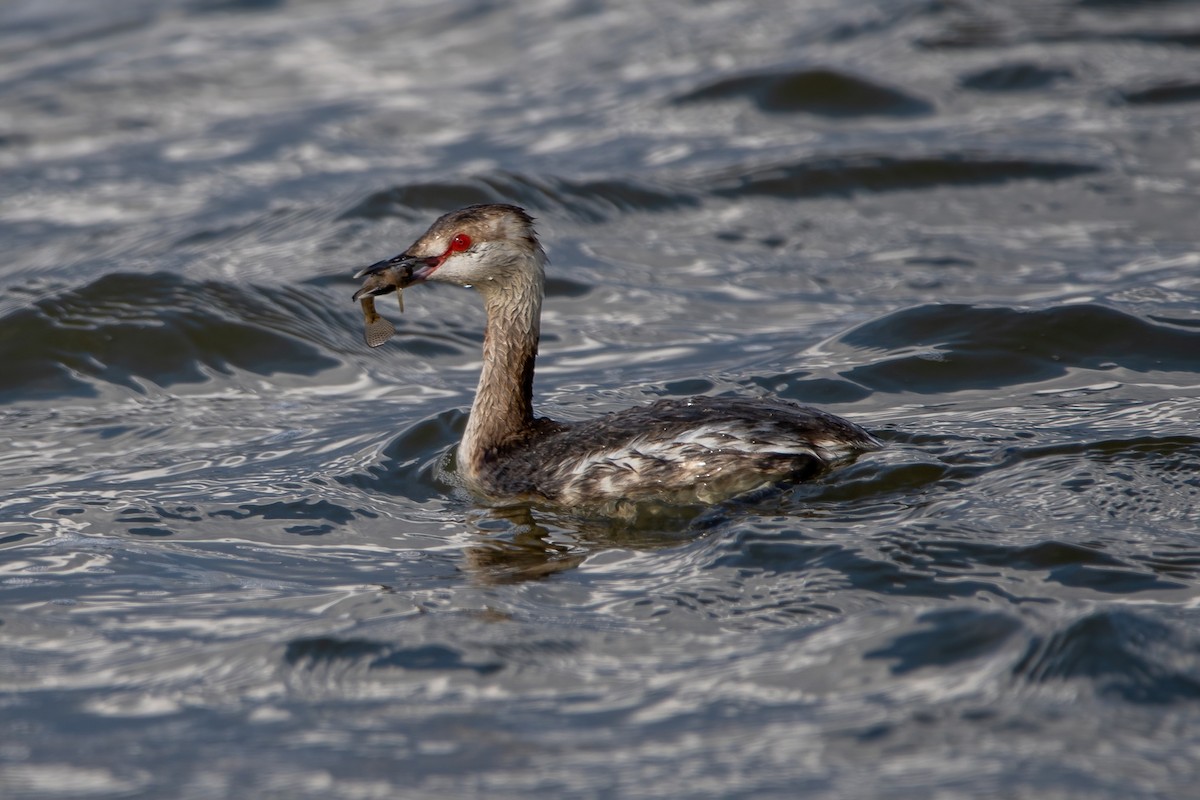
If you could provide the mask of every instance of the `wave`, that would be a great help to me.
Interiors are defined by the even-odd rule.
[[[663,212],[700,207],[706,198],[733,199],[758,196],[802,199],[870,192],[929,190],[945,187],[998,185],[1014,181],[1058,181],[1103,171],[1099,165],[1063,160],[1038,160],[977,152],[954,152],[908,156],[898,156],[865,152],[756,165],[739,165],[668,181],[626,177],[597,180],[576,180],[555,176],[539,176],[493,173],[455,181],[420,182],[374,191],[341,214],[344,220],[400,218],[423,224],[429,221],[429,214],[473,204],[503,202],[519,204],[533,211],[589,223],[609,222],[623,215]]]
[[[1122,91],[1119,95],[1120,100],[1131,105],[1152,105],[1173,104],[1200,101],[1200,82],[1178,81],[1171,81],[1139,89]]]
[[[1200,332],[1159,323],[1099,304],[1068,305],[1033,311],[948,304],[913,307],[867,323],[840,337],[838,341],[853,347],[883,351],[893,355],[847,370],[841,377],[877,390],[906,391],[927,394],[1040,382],[1061,375],[1076,367],[1102,372],[1116,367],[1140,372],[1167,371],[1194,372],[1200,364]]]
[[[472,204],[504,202],[519,204],[535,211],[549,212],[587,222],[602,222],[625,212],[653,212],[698,206],[701,202],[694,192],[631,178],[618,178],[598,180],[576,180],[547,176],[533,177],[501,172],[458,181],[420,182],[374,192],[343,213],[342,219],[378,219],[392,217],[424,219],[428,210],[442,211]]]
[[[1048,635],[1035,637],[1013,671],[1016,677],[1035,684],[1089,680],[1101,695],[1110,695],[1128,702],[1159,704],[1200,699],[1200,680],[1195,677],[1194,666],[1200,654],[1200,647],[1191,635],[1148,615],[1120,609],[1108,609],[1091,613]]]
[[[913,116],[929,114],[935,109],[932,103],[897,89],[849,74],[830,69],[802,69],[755,72],[718,79],[676,97],[673,103],[684,104],[742,99],[751,101],[762,111],[774,113],[794,113],[799,112],[828,117],[889,116]]]
[[[281,373],[313,375],[340,364],[315,343],[321,307],[308,298],[303,287],[273,287],[268,290],[213,281],[194,281],[169,272],[147,274],[115,273],[102,276],[86,286],[61,291],[0,317],[0,361],[6,365],[0,377],[0,402],[62,396],[95,396],[103,383],[143,391],[142,381],[161,386],[205,382],[214,376],[241,371],[262,375]]]
[[[710,179],[710,191],[719,197],[736,198],[762,195],[796,199],[869,192],[934,189],[939,187],[995,185],[1020,180],[1055,181],[1100,172],[1102,167],[1092,164],[1063,161],[1040,161],[967,152],[908,157],[900,157],[867,153],[809,159],[719,172]]]
[[[1073,71],[1065,67],[1044,66],[1033,62],[1018,61],[1003,64],[975,71],[961,77],[958,82],[961,87],[977,91],[995,92],[1028,91],[1044,89],[1057,82],[1074,78]]]

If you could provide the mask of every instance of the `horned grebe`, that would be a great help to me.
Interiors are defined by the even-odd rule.
[[[442,216],[402,254],[359,271],[354,277],[366,279],[354,299],[363,300],[368,322],[367,343],[378,347],[391,331],[370,328],[374,310],[368,299],[428,280],[475,287],[481,293],[487,313],[480,381],[457,455],[457,473],[468,489],[489,503],[528,502],[569,508],[608,511],[644,501],[672,504],[709,504],[779,482],[802,480],[881,444],[857,425],[817,409],[777,400],[701,396],[684,399],[668,399],[583,422],[561,423],[534,416],[532,404],[534,365],[538,347],[546,256],[533,230],[533,220],[522,208],[503,204],[474,205]]]

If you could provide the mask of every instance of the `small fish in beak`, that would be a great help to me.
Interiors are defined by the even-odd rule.
[[[393,324],[379,315],[375,307],[375,297],[395,291],[398,296],[400,312],[404,312],[403,295],[403,287],[411,282],[412,268],[409,260],[399,257],[388,261],[380,262],[358,272],[354,277],[364,279],[361,287],[352,298],[360,301],[365,323],[365,342],[372,348],[381,346],[395,334],[395,328]]]

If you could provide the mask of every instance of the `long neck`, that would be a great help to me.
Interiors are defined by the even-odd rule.
[[[478,473],[488,452],[526,432],[533,425],[532,390],[535,360],[539,343],[541,309],[544,286],[544,255],[538,247],[529,258],[531,263],[519,269],[500,286],[477,284],[484,299],[487,317],[483,348],[483,364],[476,395],[459,450],[459,467],[468,477]]]

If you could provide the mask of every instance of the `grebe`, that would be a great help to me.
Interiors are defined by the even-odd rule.
[[[373,347],[385,342],[391,330],[372,330],[373,297],[428,280],[476,288],[483,297],[486,315],[481,377],[457,453],[457,473],[467,489],[489,503],[527,502],[568,508],[612,511],[645,501],[678,505],[709,504],[773,484],[804,479],[882,444],[860,427],[824,411],[777,400],[703,396],[664,400],[583,422],[563,423],[533,416],[532,393],[547,258],[535,234],[532,217],[519,207],[503,204],[469,206],[442,216],[400,256],[367,267],[354,275],[365,283],[353,298],[363,302],[368,321],[367,340]]]

